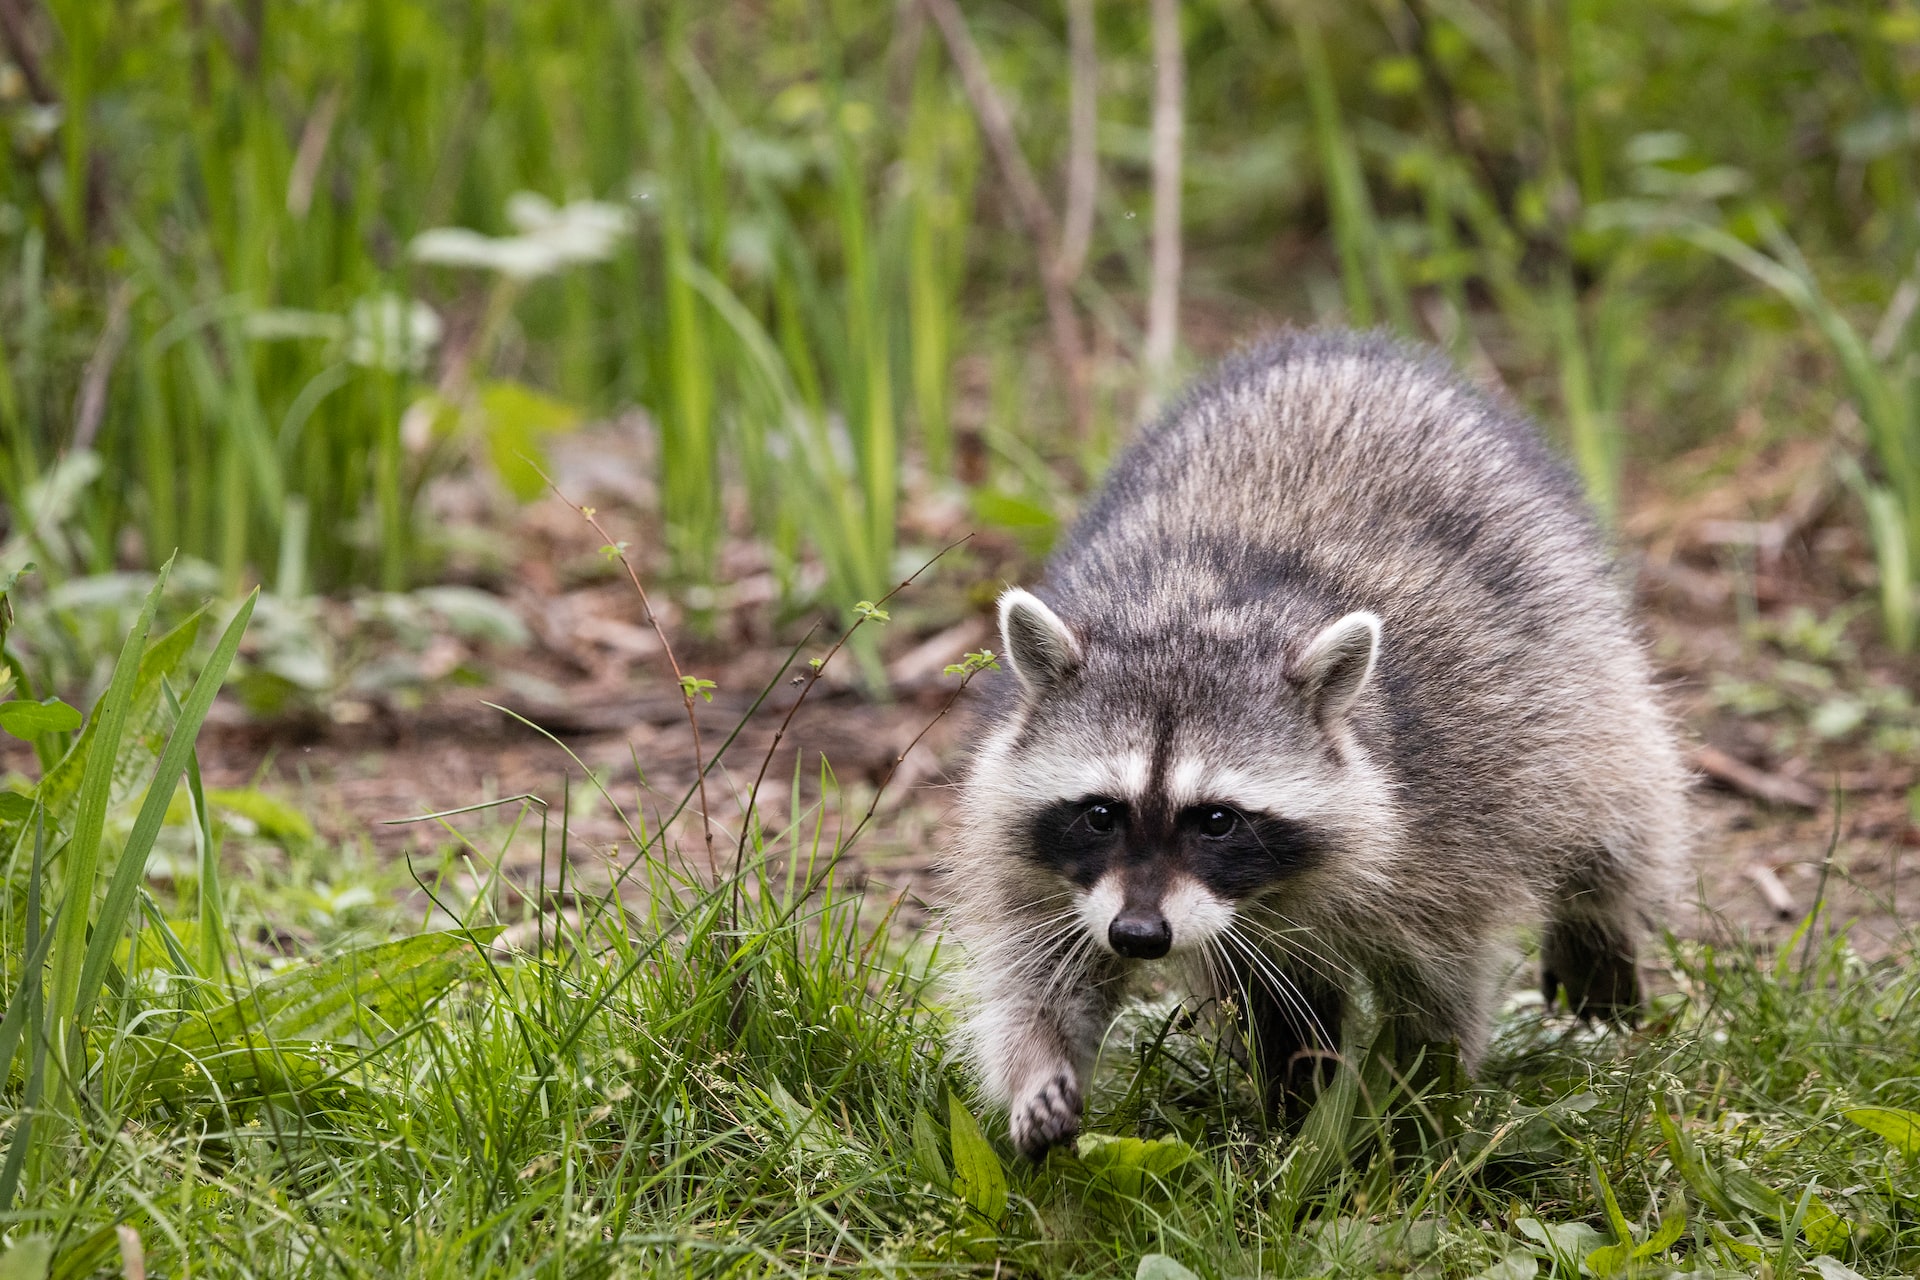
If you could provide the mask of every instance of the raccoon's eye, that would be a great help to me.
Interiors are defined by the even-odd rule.
[[[1231,832],[1237,822],[1237,815],[1230,809],[1216,807],[1204,811],[1201,825],[1203,833],[1210,837],[1223,837]]]
[[[1094,804],[1084,811],[1084,817],[1089,827],[1095,832],[1104,834],[1112,831],[1117,823],[1117,814],[1114,806],[1103,804]]]

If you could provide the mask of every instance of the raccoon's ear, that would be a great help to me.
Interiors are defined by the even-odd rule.
[[[1300,685],[1316,717],[1324,725],[1333,726],[1343,719],[1366,685],[1374,667],[1382,625],[1378,616],[1366,610],[1349,614],[1328,625],[1313,640],[1293,666],[1292,678]]]
[[[1010,588],[999,598],[998,609],[1003,651],[1015,674],[1030,693],[1041,693],[1054,686],[1082,660],[1078,642],[1064,622],[1044,603],[1024,589]]]

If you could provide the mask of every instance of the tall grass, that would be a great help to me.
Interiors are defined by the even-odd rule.
[[[462,407],[463,378],[540,394],[565,422],[639,404],[657,425],[662,529],[682,581],[703,582],[730,533],[766,537],[792,584],[802,557],[828,567],[831,599],[867,599],[890,579],[900,492],[918,457],[937,481],[953,475],[956,361],[1013,371],[1043,322],[1035,272],[945,53],[914,6],[610,4],[319,1],[295,6],[145,6],[106,22],[95,5],[27,6],[50,105],[7,88],[8,162],[0,172],[0,489],[19,512],[62,455],[86,445],[101,461],[50,572],[90,572],[177,548],[219,566],[229,586],[296,564],[307,586],[399,585],[435,574],[444,547],[418,515],[420,494],[443,469],[536,449],[543,429]],[[1672,205],[1774,260],[1747,213],[1703,215],[1699,202],[1749,202],[1779,223],[1850,324],[1890,303],[1920,238],[1910,212],[1911,24],[1848,6],[1486,5],[1445,0],[1366,6],[1279,0],[1188,7],[1189,299],[1279,317],[1388,324],[1498,370],[1554,422],[1602,512],[1620,507],[1626,462],[1737,410],[1738,387],[1712,394],[1661,328],[1733,346],[1748,315],[1732,281],[1671,252],[1672,236],[1617,215],[1633,201]],[[1100,228],[1077,288],[1104,351],[1133,351],[1147,271],[1138,211],[1147,190],[1145,11],[1101,14]],[[521,191],[561,204],[593,196],[633,215],[607,260],[516,284],[417,262],[407,248],[435,227],[504,234]],[[1003,6],[966,14],[1042,186],[1067,165],[1065,14]],[[1895,635],[1916,553],[1902,431],[1841,357],[1873,441],[1865,488]],[[1040,462],[1075,454],[1053,386],[984,397],[991,474],[981,512]],[[1095,382],[1128,395],[1138,372],[1107,368]],[[1906,327],[1875,377],[1901,379]],[[1832,329],[1807,311],[1807,341]]]
[[[785,116],[728,129],[687,86],[688,67],[714,52],[732,83],[750,83],[759,67],[700,6],[463,5],[422,0],[372,8],[335,1],[268,14],[145,9],[109,33],[83,5],[46,29],[78,100],[61,104],[62,198],[45,200],[12,168],[3,192],[28,229],[1,245],[13,261],[0,363],[5,489],[17,503],[61,450],[91,445],[123,483],[92,486],[86,563],[52,564],[55,573],[107,567],[127,526],[150,552],[173,547],[221,566],[230,586],[275,568],[292,518],[303,535],[303,580],[323,590],[360,582],[395,588],[433,572],[440,549],[414,515],[421,488],[458,457],[461,430],[428,412],[432,435],[405,437],[407,410],[484,378],[528,382],[590,414],[638,400],[659,424],[662,514],[675,562],[689,579],[707,578],[725,528],[722,483],[751,482],[754,511],[791,511],[778,450],[812,450],[780,421],[752,421],[736,339],[695,282],[704,274],[739,296],[792,360],[812,410],[846,432],[861,512],[855,539],[834,553],[861,566],[843,577],[875,595],[890,573],[905,413],[915,414],[937,467],[949,457],[947,391],[968,220],[972,136],[928,59],[905,122],[894,128],[867,81],[837,82],[842,42],[867,39],[871,21],[813,36],[798,14],[776,19],[779,45],[801,56]],[[629,202],[639,221],[609,267],[502,288],[485,278],[415,266],[404,249],[434,226],[498,233],[516,191]],[[76,436],[70,408],[83,373],[72,357],[97,336],[110,290],[131,298],[125,351],[109,353],[103,414]],[[403,303],[437,321],[409,349],[380,317]],[[819,541],[845,543],[839,524],[801,503],[801,525]],[[88,167],[110,173],[84,207],[73,203]],[[894,182],[888,167],[910,151],[911,181]],[[467,414],[464,431],[489,430],[486,414]]]

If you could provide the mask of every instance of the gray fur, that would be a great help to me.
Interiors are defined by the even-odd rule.
[[[960,798],[947,895],[952,926],[963,947],[964,1047],[1028,1153],[1072,1137],[1090,1062],[1136,964],[1114,953],[1102,931],[1120,904],[1163,902],[1191,981],[1224,995],[1258,986],[1265,999],[1240,999],[1278,1054],[1338,1043],[1324,1021],[1361,987],[1414,1039],[1457,1042],[1471,1067],[1485,1046],[1502,945],[1520,927],[1545,921],[1549,992],[1563,983],[1577,1008],[1617,1016],[1634,1001],[1633,942],[1673,891],[1687,856],[1686,772],[1608,554],[1573,478],[1520,415],[1470,389],[1444,361],[1373,335],[1288,334],[1229,363],[1191,391],[1118,460],[1100,496],[1050,563],[1038,594],[1048,608],[1003,608],[1003,646],[1019,679],[1000,678]],[[1178,855],[1132,845],[1094,887],[1071,880],[1035,845],[1041,814],[1099,797],[1122,804],[1131,830],[1183,831],[1181,849],[1213,849],[1191,830],[1215,801],[1246,815],[1296,823],[1307,853],[1272,883],[1238,896],[1211,890],[1233,867],[1188,875]],[[1271,1084],[1286,1064],[1264,1063]]]

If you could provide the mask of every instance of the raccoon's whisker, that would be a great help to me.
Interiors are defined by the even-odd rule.
[[[1324,1030],[1316,1014],[1298,993],[1296,984],[1244,938],[1235,936],[1230,929],[1223,936],[1233,943],[1246,956],[1248,963],[1242,970],[1254,981],[1260,982],[1290,1011],[1300,1017],[1303,1022],[1310,1023],[1324,1037]],[[1250,1002],[1252,993],[1250,987],[1242,985],[1241,990]]]
[[[1358,976],[1352,963],[1326,952],[1312,944],[1313,932],[1276,912],[1271,912],[1283,927],[1277,928],[1262,919],[1244,917],[1235,921],[1236,927],[1245,926],[1255,938],[1267,941],[1301,960],[1317,976],[1337,986]]]
[[[1235,942],[1268,983],[1276,996],[1285,1002],[1289,1009],[1309,1025],[1325,1046],[1337,1046],[1338,1041],[1330,1035],[1325,1025],[1292,978],[1255,944],[1240,934],[1235,926],[1230,925],[1221,935]]]
[[[1219,935],[1222,940],[1232,944],[1244,959],[1244,963],[1229,962],[1231,969],[1237,973],[1244,973],[1272,989],[1277,998],[1292,1004],[1292,984],[1271,960],[1264,955],[1233,927],[1230,926]],[[1251,990],[1244,984],[1239,984],[1244,995],[1251,996]]]
[[[1209,985],[1216,1001],[1230,994],[1230,983],[1231,967],[1221,949],[1218,938],[1209,938],[1200,950],[1200,956],[1205,966]],[[1231,987],[1238,987],[1238,983],[1232,983]]]
[[[1296,940],[1255,932],[1251,936],[1256,943],[1265,942],[1285,953],[1289,959],[1296,961],[1311,974],[1336,986],[1344,985],[1336,972],[1329,971],[1344,969],[1342,965],[1312,947],[1299,944]]]
[[[1036,939],[1062,936],[1062,928],[1077,919],[1071,909],[1024,921],[1008,930],[996,943],[1000,948],[1018,953]]]
[[[1094,940],[1080,925],[1077,914],[1071,908],[1028,921],[1005,935],[996,951],[1004,958],[1004,970],[1011,979],[1041,983],[1042,997],[1049,997],[1078,978],[1088,951],[1094,947]]]

